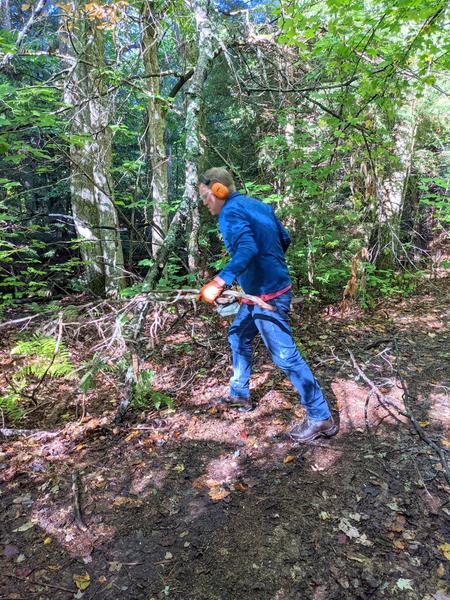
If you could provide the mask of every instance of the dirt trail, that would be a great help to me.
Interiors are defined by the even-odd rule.
[[[288,382],[271,364],[261,344],[257,347],[252,382],[257,409],[242,416],[214,400],[226,391],[229,363],[225,322],[200,314],[176,325],[149,358],[148,367],[155,369],[157,389],[176,398],[175,413],[134,415],[122,427],[109,425],[117,397],[111,383],[102,378],[87,407],[84,421],[65,423],[53,412],[59,435],[4,440],[0,456],[1,500],[0,599],[41,598],[223,600],[322,600],[382,598],[445,600],[450,549],[445,527],[450,511],[444,467],[435,450],[418,436],[409,419],[390,407],[383,406],[351,366],[350,349],[363,372],[391,402],[403,411],[411,409],[424,436],[444,450],[448,449],[450,328],[446,281],[438,281],[408,299],[386,302],[371,314],[293,316],[293,329],[341,424],[338,436],[302,448],[287,441],[285,433],[303,413]],[[82,513],[74,519],[74,496],[79,497]],[[42,416],[41,429],[51,425]],[[408,389],[406,408],[403,383]]]

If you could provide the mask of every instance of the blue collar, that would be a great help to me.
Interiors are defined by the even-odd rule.
[[[227,198],[227,201],[233,198],[234,197],[243,195],[238,191],[234,191],[236,192],[232,192]]]

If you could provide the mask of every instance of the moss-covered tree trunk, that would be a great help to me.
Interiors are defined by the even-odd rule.
[[[84,4],[80,3],[72,15],[72,19],[63,36],[66,53],[71,56],[70,71],[65,81],[64,99],[66,103],[72,106],[71,123],[72,142],[70,150],[71,168],[71,204],[83,262],[86,283],[89,289],[98,295],[115,296],[124,284],[123,257],[117,212],[114,205],[111,175],[111,150],[112,136],[109,124],[110,112],[109,101],[102,75],[104,67],[103,33],[95,19],[84,12]]]
[[[157,254],[155,264],[146,275],[145,282],[147,288],[152,289],[157,282],[168,259],[182,235],[185,223],[189,215],[193,213],[193,208],[197,202],[197,190],[198,178],[197,165],[202,152],[202,147],[200,139],[200,115],[203,99],[203,85],[211,66],[214,56],[214,37],[212,27],[207,14],[208,0],[193,0],[187,4],[194,13],[197,30],[198,50],[197,63],[186,94],[185,151],[185,186],[181,204],[171,223],[163,244]]]

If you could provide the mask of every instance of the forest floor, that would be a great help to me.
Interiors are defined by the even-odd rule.
[[[113,425],[120,393],[109,374],[98,374],[96,388],[83,396],[70,380],[46,379],[38,390],[38,404],[25,422],[14,425],[41,431],[31,435],[3,437],[0,458],[1,502],[0,599],[40,598],[221,600],[322,600],[384,598],[434,600],[449,599],[445,586],[450,556],[450,545],[445,530],[450,508],[443,453],[448,449],[450,353],[448,279],[425,283],[420,290],[408,298],[382,301],[373,311],[307,310],[295,305],[292,323],[295,337],[333,407],[341,428],[337,436],[305,446],[294,445],[285,434],[304,414],[288,381],[271,363],[261,343],[256,348],[252,385],[256,409],[243,415],[218,403],[216,398],[226,392],[231,363],[226,339],[227,323],[204,306],[195,314],[189,310],[180,318],[168,313],[157,345],[150,349],[146,367],[155,371],[154,387],[175,400],[175,411],[130,411],[122,425]],[[9,353],[19,331],[19,325],[2,331],[0,358],[3,385],[16,366]],[[75,335],[65,343],[77,361],[85,359],[94,340]],[[414,414],[415,425],[401,412]],[[35,320],[35,329],[45,321]]]

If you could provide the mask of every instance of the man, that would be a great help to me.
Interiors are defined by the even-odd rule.
[[[284,255],[291,241],[288,233],[278,220],[271,206],[237,192],[231,173],[221,168],[208,169],[200,178],[199,191],[203,203],[212,215],[218,216],[218,224],[231,259],[225,267],[213,280],[202,287],[199,294],[204,301],[212,303],[219,297],[226,287],[237,281],[246,294],[258,296],[276,308],[273,312],[245,300],[229,330],[228,336],[233,358],[233,375],[230,381],[230,395],[227,400],[244,412],[252,409],[249,387],[249,380],[251,373],[252,343],[256,335],[260,334],[275,364],[283,370],[298,392],[307,412],[308,421],[291,429],[290,436],[294,441],[309,442],[321,436],[329,437],[337,433],[337,428],[321,390],[308,366],[298,351],[292,338],[288,319],[291,297],[291,283]]]

